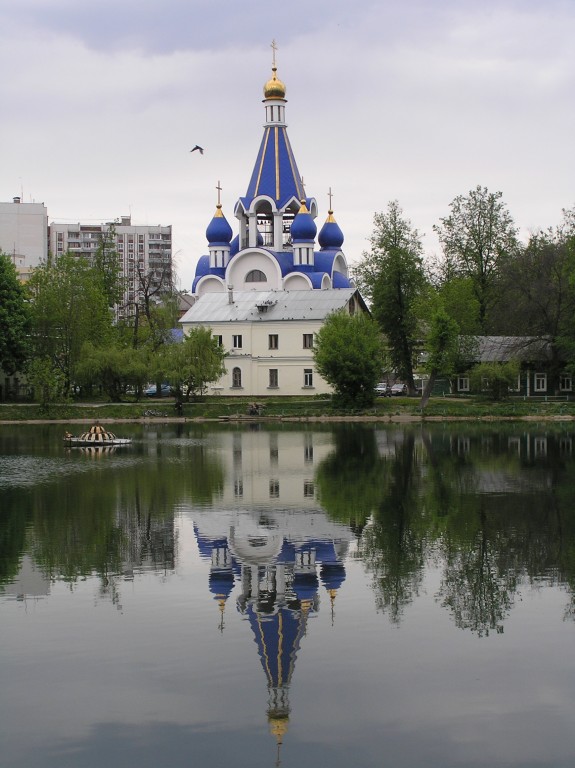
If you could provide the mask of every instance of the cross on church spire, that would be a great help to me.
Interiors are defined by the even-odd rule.
[[[331,187],[330,187],[328,191],[329,205],[329,211],[331,214],[332,210],[332,196],[333,198]]]
[[[276,42],[273,38],[270,48],[271,47],[273,52],[272,55],[272,67],[276,69],[276,52],[278,47]]]
[[[215,188],[216,188],[218,197],[217,198],[217,204],[219,208],[221,205],[220,194],[222,190],[221,184],[219,179],[218,182]]]

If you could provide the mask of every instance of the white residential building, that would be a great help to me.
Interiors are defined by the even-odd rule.
[[[226,372],[212,389],[213,393],[259,397],[276,394],[283,395],[311,395],[332,392],[331,387],[320,377],[315,368],[313,356],[314,338],[329,314],[342,309],[351,314],[368,310],[356,288],[338,289],[339,290],[249,291],[203,294],[180,320],[186,336],[193,327],[209,328],[226,351]]]
[[[0,250],[11,256],[19,274],[27,274],[45,260],[48,254],[48,218],[47,209],[43,203],[28,203],[22,202],[20,197],[14,197],[12,202],[0,202]]]
[[[109,222],[100,224],[76,223],[51,223],[49,230],[50,252],[57,257],[67,252],[89,258],[93,258],[102,240],[114,230],[115,234],[115,246],[119,254],[125,286],[123,308],[119,313],[126,315],[133,314],[133,308],[142,292],[142,281],[150,281],[153,286],[162,284],[167,289],[172,283],[172,225],[165,226],[133,225],[130,217],[123,217],[117,222]]]

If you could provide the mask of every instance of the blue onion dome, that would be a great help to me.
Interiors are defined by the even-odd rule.
[[[317,574],[314,572],[311,573],[303,574],[296,574],[293,583],[293,590],[300,601],[312,601],[317,593],[319,585]]]
[[[230,571],[218,572],[211,572],[209,578],[209,589],[215,600],[227,600],[233,589],[234,585],[234,576],[230,569]]]
[[[285,99],[286,89],[285,85],[276,75],[277,67],[273,66],[272,69],[272,78],[265,83],[264,88],[264,95],[265,99]]]
[[[206,230],[206,237],[210,245],[229,245],[232,238],[232,230],[221,209],[222,205],[218,203],[216,211],[212,220]]]
[[[340,249],[344,240],[343,234],[333,215],[333,211],[329,209],[327,218],[320,231],[318,239],[321,249]]]
[[[291,227],[291,232],[292,242],[309,242],[314,241],[317,233],[317,227],[310,213],[307,208],[305,200],[302,200],[300,209],[294,218]]]
[[[345,567],[342,562],[335,562],[333,563],[322,563],[320,573],[321,582],[327,590],[336,590],[340,588],[345,580],[346,576]]]

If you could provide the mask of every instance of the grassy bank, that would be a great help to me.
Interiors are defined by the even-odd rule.
[[[379,398],[373,408],[362,410],[337,410],[328,397],[318,398],[270,398],[261,401],[260,415],[265,418],[288,418],[314,419],[326,417],[337,418],[371,418],[394,419],[402,418],[435,419],[545,419],[552,418],[575,419],[575,402],[557,401],[534,401],[514,400],[496,403],[477,398],[435,398],[430,401],[422,414],[418,398]],[[102,402],[55,404],[46,409],[34,404],[0,404],[0,422],[29,421],[67,421],[88,422],[112,420],[183,419],[245,419],[249,414],[251,401],[246,398],[213,397],[200,402],[185,403],[181,413],[177,413],[172,399],[154,400],[114,404]]]

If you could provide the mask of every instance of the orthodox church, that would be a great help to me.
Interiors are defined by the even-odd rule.
[[[239,233],[235,236],[222,210],[219,195],[215,214],[206,231],[209,253],[199,258],[192,287],[193,295],[200,296],[210,292],[223,292],[231,285],[235,291],[254,290],[325,290],[351,287],[346,259],[341,249],[344,238],[331,209],[331,193],[329,214],[318,235],[315,221],[319,209],[315,199],[306,195],[303,182],[289,141],[285,119],[286,87],[276,75],[275,47],[272,76],[264,86],[265,124],[264,133],[246,194],[237,201],[234,212],[239,224]]]
[[[308,197],[289,141],[285,119],[286,87],[278,77],[274,51],[271,79],[264,86],[265,123],[263,136],[245,196],[238,198],[234,211],[240,230],[235,236],[223,212],[219,194],[215,213],[206,230],[209,253],[199,258],[192,287],[194,303],[180,320],[185,335],[195,327],[210,328],[226,351],[227,372],[213,389],[224,394],[258,396],[275,393],[282,395],[330,393],[331,387],[316,373],[313,358],[313,339],[330,313],[340,310],[353,314],[368,310],[349,277],[347,261],[342,250],[344,236],[331,211],[331,190],[329,215],[318,233],[316,223],[318,208],[315,198]]]

